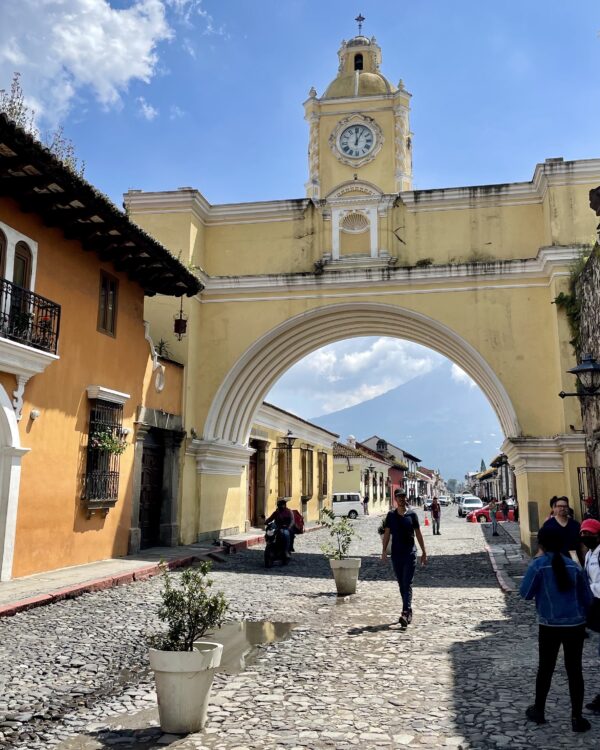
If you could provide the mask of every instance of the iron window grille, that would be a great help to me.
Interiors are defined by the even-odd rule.
[[[120,463],[119,445],[123,439],[123,405],[102,400],[95,400],[91,402],[86,465],[84,497],[87,503],[88,511],[103,510],[105,514],[116,504],[118,498]],[[111,444],[117,446],[111,450]]]
[[[327,458],[327,454],[324,452],[318,452],[318,466],[319,488],[319,497],[322,499],[326,497],[328,492]]]
[[[292,448],[283,443],[278,445],[278,498],[291,498],[292,494]]]
[[[577,467],[581,513],[582,518],[600,518],[599,507],[600,473],[600,469],[592,467]]]

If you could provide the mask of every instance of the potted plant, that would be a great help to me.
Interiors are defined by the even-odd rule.
[[[208,632],[222,624],[228,605],[222,592],[210,593],[212,581],[208,576],[211,566],[207,561],[194,568],[187,568],[180,575],[179,584],[175,585],[173,576],[164,564],[163,577],[162,602],[158,610],[158,616],[167,625],[166,630],[151,637],[149,657],[155,676],[160,723],[161,727],[166,733],[183,734],[201,730],[206,723],[207,706],[215,669],[220,665],[223,648],[222,644],[199,640]]]
[[[121,434],[114,434],[111,429],[103,427],[97,427],[90,436],[89,443],[91,447],[103,452],[115,455],[120,455],[127,449],[127,443],[125,437]]]
[[[347,553],[353,538],[358,536],[352,522],[346,517],[337,518],[329,508],[323,508],[321,515],[321,522],[328,529],[333,541],[322,544],[321,549],[328,558],[335,580],[338,596],[355,594],[359,570],[361,565],[361,559],[348,557]]]

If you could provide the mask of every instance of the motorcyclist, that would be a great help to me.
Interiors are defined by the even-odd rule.
[[[284,540],[286,556],[290,557],[290,552],[292,545],[292,536],[295,525],[293,512],[287,508],[287,504],[285,499],[279,499],[277,502],[277,509],[266,519],[266,523],[274,521]]]

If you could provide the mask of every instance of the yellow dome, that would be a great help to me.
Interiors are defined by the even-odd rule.
[[[339,62],[339,67],[337,76],[327,88],[323,97],[324,99],[383,95],[393,93],[397,89],[380,73],[381,51],[374,37],[369,38],[359,35],[347,42],[343,41],[338,52]]]
[[[387,80],[384,76],[379,73],[372,73],[365,71],[358,71],[358,91],[356,88],[356,74],[352,73],[341,76],[337,78],[330,84],[325,93],[323,98],[327,99],[332,98],[343,98],[347,97],[376,95],[393,93],[396,89]]]

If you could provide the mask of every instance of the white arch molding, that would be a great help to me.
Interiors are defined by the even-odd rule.
[[[488,363],[474,347],[445,325],[420,313],[390,305],[375,303],[354,303],[327,306],[294,316],[266,333],[252,344],[226,375],[212,402],[205,424],[203,442],[208,449],[208,443],[241,447],[247,445],[254,417],[264,398],[278,378],[295,363],[311,352],[328,344],[351,337],[368,336],[386,336],[404,339],[426,346],[447,357],[463,369],[482,390],[498,417],[505,437],[518,437],[521,433],[516,413],[506,390]]]
[[[17,420],[13,406],[9,397],[4,388],[0,384],[0,581],[11,580],[14,552],[21,469],[21,459],[30,449],[21,447]]]

